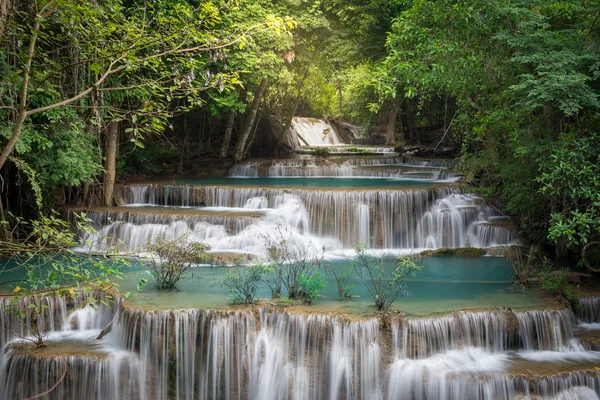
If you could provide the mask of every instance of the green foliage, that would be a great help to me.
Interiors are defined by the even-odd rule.
[[[568,271],[564,269],[554,271],[547,271],[540,274],[540,286],[542,290],[549,292],[549,293],[563,298],[571,304],[571,306],[577,309],[581,308],[580,299],[580,294],[577,287],[570,283],[568,279]]]
[[[464,248],[441,248],[433,250],[426,250],[418,254],[422,257],[444,257],[448,256],[467,257],[481,257],[485,255],[486,251],[479,248],[466,247]]]
[[[372,152],[371,150],[364,148],[351,147],[346,150],[350,153],[367,154],[373,154],[373,150]]]
[[[223,277],[213,281],[214,284],[227,287],[231,295],[231,300],[233,304],[254,304],[260,300],[256,297],[256,293],[263,279],[264,275],[270,272],[270,268],[262,266],[256,265],[255,266],[241,267],[235,271],[231,270]]]
[[[336,271],[331,265],[327,264],[325,266],[325,270],[327,274],[331,273],[336,281],[338,294],[340,300],[344,299],[351,298],[351,291],[356,287],[349,283],[351,278],[354,273],[354,270],[352,266],[346,263],[342,266],[340,271]]]
[[[328,148],[324,147],[320,147],[318,148],[314,148],[310,150],[313,155],[320,156],[330,155],[330,151]]]
[[[143,139],[152,134],[163,134],[174,116],[211,103],[211,112],[218,114],[229,109],[244,111],[245,103],[239,96],[243,74],[247,87],[261,74],[276,75],[285,63],[280,53],[292,47],[290,30],[296,26],[296,21],[283,15],[275,15],[275,6],[255,3],[251,10],[224,3],[156,0],[140,3],[115,0],[76,3],[59,0],[35,5],[16,3],[10,10],[0,46],[0,138],[9,153],[13,150],[9,137],[18,138],[14,148],[22,167],[26,164],[36,175],[36,181],[45,196],[59,186],[74,186],[92,182],[101,172],[104,133],[109,124],[120,123],[120,140],[140,149],[144,148]],[[152,157],[140,156],[130,164],[121,163],[121,171],[128,172],[140,164],[146,167],[157,165]]]
[[[326,284],[325,279],[322,279],[318,271],[308,276],[303,274],[299,276],[299,294],[297,297],[302,299],[304,302],[309,304],[313,302],[321,291],[325,288]]]
[[[315,299],[319,291],[324,288],[325,283],[318,272],[322,258],[322,252],[315,252],[296,242],[292,233],[278,231],[272,236],[266,235],[262,237],[267,255],[266,263],[269,267],[270,273],[265,276],[264,282],[271,290],[273,297],[280,297],[285,289],[285,293],[290,299],[299,300],[310,303]]]
[[[213,257],[206,252],[211,248],[207,245],[202,243],[192,241],[186,236],[170,239],[163,234],[157,237],[155,241],[147,246],[147,250],[151,252],[152,256],[149,267],[151,276],[155,279],[158,290],[170,290],[174,289],[184,273],[196,264],[209,263]]]
[[[377,309],[385,314],[396,299],[409,295],[403,280],[414,275],[423,267],[417,264],[414,260],[408,257],[400,257],[396,259],[391,267],[387,268],[384,265],[384,258],[372,258],[366,253],[366,249],[362,244],[355,247],[356,257],[352,264],[354,270],[371,295]]]
[[[132,143],[128,143],[122,146],[121,153],[117,166],[118,173],[128,175],[146,175],[155,176],[160,174],[164,174],[167,167],[177,165],[178,153],[176,148],[162,140],[147,140],[144,149],[139,149]]]
[[[421,0],[412,2],[395,19],[387,41],[388,55],[377,78],[379,104],[394,99],[417,103],[420,120],[425,120],[436,112],[436,99],[446,95],[455,115],[451,128],[451,142],[462,146],[462,163],[467,179],[485,189],[488,196],[501,200],[504,208],[516,218],[522,229],[535,243],[567,244],[572,250],[580,252],[583,245],[600,238],[597,222],[598,155],[596,151],[598,139],[598,68],[600,61],[596,20],[598,10],[579,0],[565,2],[527,1],[521,0],[512,2],[469,0],[464,2]]]
[[[551,214],[550,225],[548,236],[554,242],[563,237],[569,246],[575,246],[584,245],[600,234],[600,150],[598,144],[600,140],[600,134],[594,133],[587,137],[576,138],[565,136],[554,144],[552,153],[549,159],[540,160],[540,175],[536,180],[541,184],[540,193],[552,199],[556,203],[562,203],[561,212],[555,212]]]
[[[80,122],[74,122],[69,125],[65,125],[59,121],[51,121],[51,125],[38,127],[28,126],[23,131],[16,145],[16,153],[19,159],[12,159],[19,169],[27,175],[30,183],[38,198],[42,193],[47,193],[60,185],[71,186],[77,186],[83,183],[91,183],[95,175],[102,171],[99,155],[94,136],[86,132]],[[10,135],[11,124],[0,128],[0,134],[6,138]],[[35,186],[39,185],[39,193]]]

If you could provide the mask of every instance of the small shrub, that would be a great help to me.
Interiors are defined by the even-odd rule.
[[[147,250],[153,253],[150,265],[150,271],[156,282],[158,290],[167,290],[174,289],[183,274],[194,264],[209,263],[213,258],[206,252],[211,248],[207,245],[202,243],[190,241],[185,235],[174,240],[168,240],[164,234],[158,237],[151,245],[147,246]]]
[[[325,279],[322,279],[319,272],[315,272],[314,274],[307,276],[302,274],[299,278],[299,293],[298,298],[299,298],[306,303],[311,304],[316,298],[320,292],[320,291],[324,289],[326,285]]]
[[[322,252],[314,253],[295,241],[292,234],[288,232],[277,231],[274,236],[264,235],[263,240],[267,255],[267,261],[271,272],[265,276],[264,282],[270,288],[274,298],[280,297],[284,288],[289,299],[300,300],[311,303],[317,295],[313,291],[320,286],[318,272],[322,258]]]
[[[547,271],[540,274],[540,287],[541,289],[559,297],[563,298],[570,303],[573,308],[577,309],[581,309],[580,295],[577,287],[569,282],[568,275],[568,271],[564,269],[557,271]]]
[[[405,278],[415,275],[422,267],[416,263],[412,258],[406,257],[398,257],[395,261],[393,266],[390,270],[386,270],[383,265],[383,258],[373,258],[368,255],[363,245],[356,246],[356,257],[352,265],[358,276],[369,292],[375,303],[376,308],[384,314],[387,312],[395,300],[409,294],[404,283]]]
[[[347,152],[351,153],[368,154],[373,154],[373,151],[363,148],[351,147],[347,149]]]
[[[336,281],[338,294],[340,299],[346,299],[352,297],[350,293],[355,287],[355,286],[349,283],[351,277],[354,272],[351,266],[345,263],[339,273],[333,268],[328,263],[325,267],[326,273],[331,273],[334,277]]]
[[[261,266],[250,266],[248,267],[241,267],[237,271],[230,270],[225,276],[220,279],[215,279],[213,283],[228,288],[231,296],[231,300],[233,304],[255,304],[259,300],[256,296],[256,293],[262,281],[264,275],[270,271],[269,268]]]
[[[327,148],[315,148],[311,149],[312,154],[317,155],[328,155],[330,152],[331,151]]]

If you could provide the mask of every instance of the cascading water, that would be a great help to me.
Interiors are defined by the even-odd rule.
[[[365,177],[416,179],[438,181],[457,181],[461,176],[450,169],[454,168],[454,163],[443,160],[429,160],[425,161],[399,157],[385,157],[381,158],[330,159],[302,159],[259,161],[252,161],[238,164],[231,169],[230,176],[235,177]]]
[[[0,398],[15,399],[30,397],[54,388],[47,398],[191,399],[234,399],[328,399],[335,400],[458,399],[595,398],[600,391],[600,354],[588,336],[600,320],[600,298],[582,299],[583,309],[575,315],[568,310],[461,312],[433,318],[405,319],[394,315],[384,324],[378,319],[352,320],[327,315],[297,314],[266,308],[245,308],[240,311],[178,310],[148,310],[117,302],[112,309],[76,308],[77,303],[49,297],[41,299],[49,307],[35,319],[25,298],[19,306],[29,314],[24,324],[50,330],[48,351],[26,352],[17,341],[28,333],[21,320],[7,311],[7,301],[0,301],[0,343],[4,349],[0,358]],[[143,252],[146,245],[162,234],[174,239],[183,236],[209,244],[215,252],[263,253],[265,237],[278,232],[310,252],[347,250],[362,242],[370,249],[400,250],[408,252],[445,247],[493,247],[518,243],[517,231],[508,219],[500,215],[480,197],[451,186],[424,189],[389,187],[310,190],[302,188],[160,185],[130,185],[116,189],[129,206],[95,210],[88,214],[99,233],[82,237],[92,250],[102,251],[116,245],[121,251]],[[230,174],[247,177],[361,177],[433,180],[454,180],[460,176],[451,171],[455,163],[380,156],[348,160],[306,159],[254,162],[238,165]],[[339,141],[334,149],[345,150],[335,133],[309,120],[311,132],[302,133],[304,140]],[[111,326],[110,333],[97,340],[103,328]]]
[[[567,310],[529,311],[465,312],[450,316],[400,321],[388,327],[381,326],[377,320],[351,321],[323,315],[297,315],[266,309],[234,312],[147,310],[119,307],[118,302],[113,310],[85,308],[65,318],[60,306],[49,319],[64,321],[49,336],[49,352],[33,355],[21,352],[18,347],[11,347],[3,359],[0,375],[0,397],[8,399],[21,398],[41,393],[59,382],[49,398],[201,399],[514,399],[532,396],[536,398],[594,398],[600,391],[600,373],[594,367],[600,360],[600,353],[564,347],[562,343],[572,339],[574,315]],[[114,317],[111,333],[100,340],[91,339]],[[537,368],[546,372],[536,375],[529,372]],[[59,380],[66,367],[66,378]],[[68,351],[81,353],[70,356]],[[550,361],[552,368],[544,368]]]
[[[581,305],[581,310],[579,311],[577,316],[580,321],[586,323],[600,323],[600,296],[594,296],[592,297],[583,297],[580,299]]]
[[[2,298],[0,304],[0,321],[2,329],[2,353],[0,357],[0,399],[36,398],[47,392],[46,398],[54,399],[81,398],[100,399],[104,398],[125,399],[144,398],[139,396],[143,387],[140,377],[139,355],[115,347],[110,340],[96,340],[102,329],[111,322],[120,305],[119,299],[109,307],[103,304],[112,301],[101,295],[97,300],[89,300],[88,295],[81,293],[73,299],[55,296],[24,297],[15,303],[10,299]],[[44,333],[46,347],[34,351],[29,342],[32,332]],[[39,315],[34,312],[30,304],[41,304]],[[18,311],[25,313],[25,318]]]
[[[95,250],[103,250],[112,244],[119,244],[123,250],[139,251],[160,233],[175,238],[188,233],[191,239],[208,243],[214,250],[260,254],[262,244],[260,237],[282,229],[302,243],[312,243],[314,248],[336,251],[353,248],[357,243],[366,242],[368,248],[416,250],[468,246],[485,248],[518,243],[517,231],[478,196],[464,193],[459,189],[445,188],[429,190],[356,190],[340,191],[268,188],[135,186],[131,187],[131,200],[138,205],[196,207],[199,212],[214,212],[228,215],[216,217],[192,217],[188,216],[148,217],[146,224],[142,217],[122,217],[101,229],[99,237],[92,238]],[[263,217],[246,217],[242,219],[233,213],[245,212],[263,213]],[[96,220],[108,220],[106,216],[99,215]],[[215,218],[227,221],[224,225]]]
[[[292,132],[297,136],[300,146],[339,145],[344,143],[337,131],[335,127],[326,121],[310,118],[295,117],[292,122]]]

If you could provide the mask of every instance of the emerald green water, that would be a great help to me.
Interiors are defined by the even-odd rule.
[[[235,177],[230,177],[226,178],[209,178],[187,179],[178,180],[173,183],[177,185],[220,186],[249,187],[282,187],[293,188],[297,187],[302,188],[338,188],[342,189],[363,188],[425,188],[433,186],[432,181],[413,179],[387,178],[351,177],[275,177],[271,178]]]
[[[394,309],[413,315],[423,315],[469,309],[491,309],[500,307],[521,308],[531,308],[539,305],[538,292],[508,293],[507,289],[514,274],[511,265],[503,259],[486,257],[481,258],[437,257],[424,260],[423,267],[414,278],[407,279],[406,283],[410,296],[396,300]],[[186,275],[177,285],[177,290],[170,292],[157,292],[153,283],[149,283],[141,293],[136,293],[132,298],[133,303],[144,307],[161,308],[189,308],[222,309],[231,308],[227,288],[216,285],[212,282],[232,268],[244,267],[198,267]],[[346,313],[356,315],[368,315],[373,313],[372,301],[367,290],[357,277],[352,277],[351,282],[355,287],[351,294],[360,297],[339,301],[337,294],[337,287],[333,276],[324,276],[328,285],[313,304],[304,308],[309,311]],[[128,276],[121,284],[121,291],[133,291],[140,277],[147,277],[139,263],[128,272]],[[268,288],[260,288],[259,295],[265,302],[272,302]],[[330,264],[338,270],[341,266],[342,262],[334,261]]]

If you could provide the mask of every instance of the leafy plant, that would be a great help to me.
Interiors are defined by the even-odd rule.
[[[284,288],[288,298],[312,302],[321,288],[321,281],[318,277],[318,271],[322,257],[322,252],[313,252],[302,244],[297,243],[292,234],[278,230],[273,236],[263,235],[264,246],[267,251],[267,263],[272,271],[264,279],[265,284],[270,288],[274,297],[280,297]]]
[[[227,287],[229,290],[233,304],[254,304],[260,300],[256,297],[256,293],[263,280],[264,275],[270,272],[270,268],[258,265],[255,266],[241,267],[235,271],[231,270],[222,278],[218,278],[213,281],[214,284]]]
[[[373,151],[368,149],[363,148],[351,147],[347,149],[347,152],[351,153],[368,154],[373,154]]]
[[[211,248],[207,245],[202,243],[192,241],[185,235],[173,240],[168,239],[163,233],[152,243],[146,249],[152,253],[152,257],[150,263],[150,271],[156,282],[157,290],[169,290],[174,289],[177,283],[181,278],[183,274],[195,264],[206,263],[212,261],[212,256],[206,252]]]
[[[540,274],[540,288],[552,294],[563,298],[571,304],[571,306],[578,309],[581,308],[579,288],[569,282],[568,275],[568,270],[564,269],[560,270],[550,271],[546,271]]]
[[[322,279],[318,271],[313,274],[308,276],[304,275],[300,275],[299,280],[299,293],[298,298],[300,298],[306,303],[311,304],[316,298],[321,291],[325,288],[326,284],[325,279]]]
[[[408,294],[404,281],[407,277],[415,275],[422,267],[415,262],[412,258],[406,257],[399,257],[395,259],[393,265],[386,270],[383,258],[374,258],[369,256],[364,245],[357,245],[355,249],[355,259],[352,263],[353,268],[358,276],[369,292],[375,304],[375,307],[385,315],[395,300]]]
[[[524,285],[528,284],[529,280],[533,278],[538,277],[540,273],[547,270],[551,267],[551,263],[538,246],[533,245],[528,248],[526,254],[523,250],[523,248],[515,246],[514,247],[506,248],[505,254],[515,273],[515,282]]]
[[[350,292],[356,287],[349,282],[354,272],[352,265],[344,264],[338,273],[330,264],[326,264],[325,269],[326,273],[331,273],[336,281],[338,294],[339,298],[342,299],[350,298],[351,296]]]
[[[327,148],[323,147],[319,148],[315,148],[311,149],[311,153],[318,156],[321,155],[328,155],[330,152],[331,151]]]

